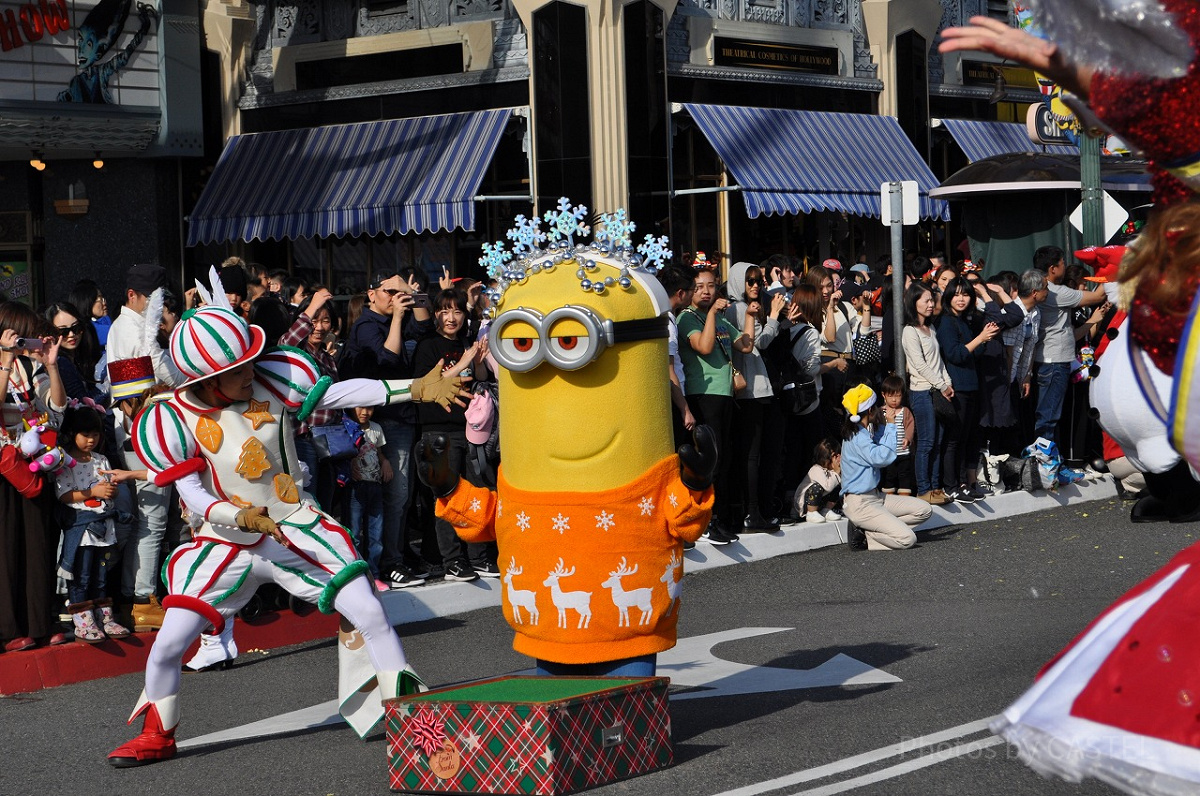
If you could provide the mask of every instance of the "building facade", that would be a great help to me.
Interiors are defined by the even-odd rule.
[[[25,264],[30,294],[41,298],[82,276],[100,277],[112,294],[129,263],[156,259],[184,278],[233,253],[351,292],[363,288],[372,275],[411,266],[477,276],[480,243],[500,239],[516,214],[546,211],[563,195],[598,212],[627,207],[642,233],[668,234],[679,255],[700,253],[723,265],[782,252],[808,259],[886,252],[887,230],[878,223],[880,181],[917,179],[924,195],[963,157],[932,118],[1017,119],[1037,94],[1032,84],[982,56],[943,58],[936,53],[937,30],[979,13],[1008,18],[1007,4],[990,0],[217,0],[136,4],[121,0],[57,0],[47,3],[0,2],[0,50],[40,8],[61,8],[67,23],[41,26],[41,45],[57,48],[58,75],[15,65],[32,41],[0,52],[0,247],[0,259]],[[87,72],[79,42],[89,13],[103,23],[107,12],[113,50],[132,54],[115,72],[112,53],[94,60],[110,72],[103,110],[62,101],[57,94]],[[946,205],[924,196],[920,229],[909,232],[911,246],[946,245]],[[988,74],[1009,73],[1010,98],[994,104]]]

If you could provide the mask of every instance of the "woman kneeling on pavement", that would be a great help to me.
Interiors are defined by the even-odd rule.
[[[883,422],[884,418],[875,393],[870,387],[861,384],[846,391],[842,403],[849,416],[843,421],[842,434],[841,467],[843,496],[843,510],[850,523],[865,535],[867,550],[907,549],[917,541],[912,528],[930,518],[933,509],[927,502],[915,497],[881,493],[879,488],[880,470],[895,460],[897,455],[897,438],[895,426]]]

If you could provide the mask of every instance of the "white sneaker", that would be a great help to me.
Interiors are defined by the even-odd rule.
[[[811,511],[806,513],[805,518],[805,522],[810,524],[826,522],[826,517],[818,511]]]
[[[194,657],[185,664],[186,670],[190,672],[198,672],[229,669],[238,655],[238,650],[233,637],[233,620],[231,616],[226,622],[223,632],[219,635],[202,634],[200,646]]]
[[[829,509],[824,515],[826,521],[831,522],[836,522],[844,519],[843,515],[833,509]]]

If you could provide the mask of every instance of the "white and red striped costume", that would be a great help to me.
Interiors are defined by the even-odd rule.
[[[375,671],[392,676],[407,666],[401,647],[363,574],[367,569],[344,526],[322,512],[300,485],[302,479],[294,444],[293,415],[316,407],[336,409],[409,400],[409,382],[357,379],[330,384],[309,355],[296,349],[277,348],[257,357],[251,400],[217,408],[203,403],[187,386],[154,401],[138,416],[133,435],[135,451],[157,484],[174,483],[188,511],[205,520],[195,531],[193,541],[174,550],[163,569],[169,595],[161,602],[171,618],[174,609],[183,609],[198,618],[189,622],[188,634],[211,624],[217,634],[263,583],[273,582],[328,614],[338,609],[362,631]],[[362,735],[382,716],[377,693],[348,695],[342,711]],[[242,531],[235,523],[239,509],[251,506],[264,506],[283,534],[284,545],[267,536]],[[153,652],[147,668],[147,693],[156,698],[178,691],[178,662],[170,654],[161,672]],[[165,641],[170,629],[165,621],[154,650]],[[164,681],[151,688],[157,677]]]

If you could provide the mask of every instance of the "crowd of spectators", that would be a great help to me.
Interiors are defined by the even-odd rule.
[[[918,255],[904,262],[903,373],[895,373],[891,260],[848,267],[835,258],[807,267],[784,255],[732,266],[724,283],[707,263],[668,266],[658,275],[671,301],[670,382],[677,444],[685,443],[698,422],[712,427],[719,445],[714,516],[704,540],[717,546],[736,541],[738,533],[771,530],[788,521],[825,522],[840,519],[841,455],[847,391],[863,383],[879,394],[882,416],[897,429],[897,459],[878,473],[882,493],[916,497],[927,504],[988,499],[979,471],[982,452],[1015,454],[1038,437],[1057,442],[1082,462],[1101,456],[1100,432],[1089,422],[1085,390],[1073,381],[1081,351],[1099,344],[1113,311],[1102,288],[1054,247],[1043,247],[1027,269],[982,276],[969,262],[952,265]],[[6,448],[33,426],[66,432],[56,445],[87,466],[48,473],[41,494],[27,497],[9,478],[0,479],[0,644],[9,652],[73,640],[93,642],[162,625],[159,567],[171,548],[188,538],[173,489],[148,481],[134,452],[133,420],[145,402],[185,381],[168,352],[170,333],[183,312],[203,302],[197,291],[170,286],[164,268],[142,264],[128,269],[123,305],[112,318],[98,285],[85,279],[37,313],[19,302],[0,302],[0,383]],[[467,545],[433,515],[433,497],[414,477],[411,454],[422,433],[446,436],[463,473],[476,482],[494,485],[498,456],[492,431],[497,399],[489,358],[482,354],[472,368],[482,409],[428,414],[409,404],[322,413],[293,424],[295,450],[316,501],[350,527],[379,590],[412,588],[434,578],[462,581],[499,577],[495,546]],[[411,269],[379,276],[350,300],[289,274],[231,257],[218,271],[231,305],[264,331],[268,342],[308,353],[325,378],[409,378],[437,365],[452,367],[487,330],[484,284]]]

